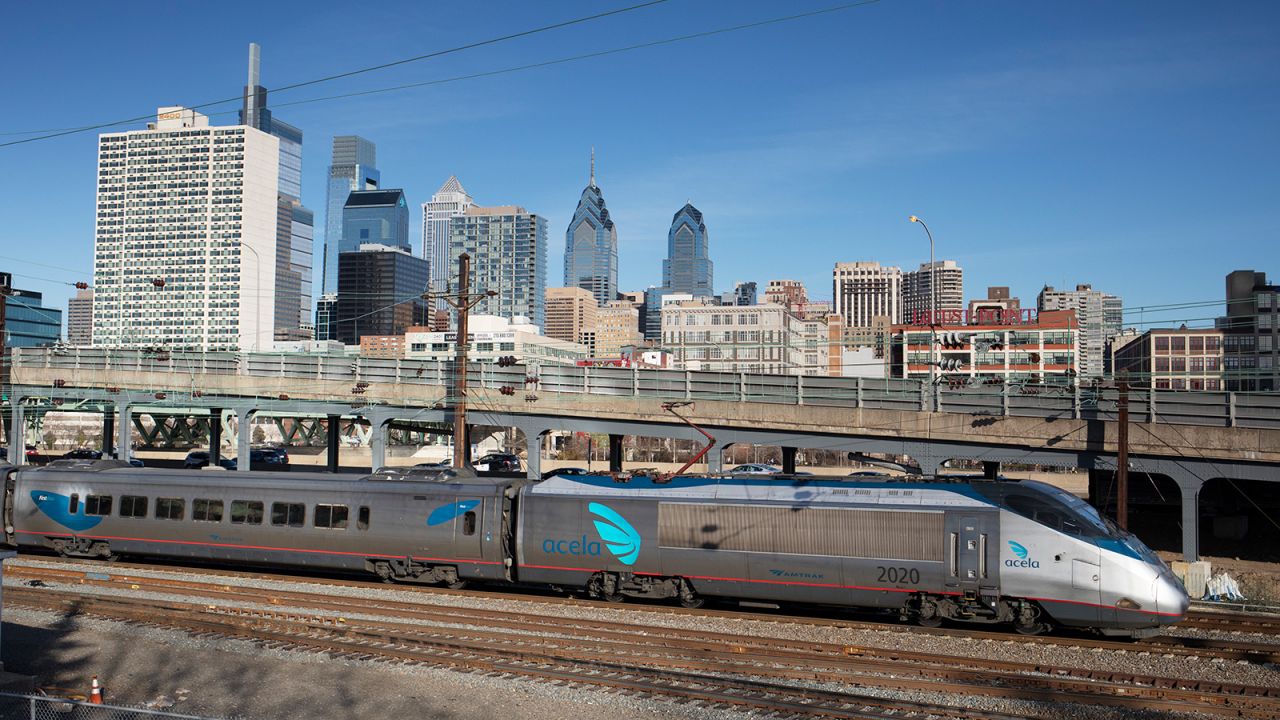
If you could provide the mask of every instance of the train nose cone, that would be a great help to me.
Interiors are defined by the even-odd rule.
[[[1182,584],[1175,578],[1163,574],[1156,582],[1156,589],[1157,611],[1162,614],[1160,619],[1162,623],[1176,623],[1184,619],[1190,604],[1190,599]]]

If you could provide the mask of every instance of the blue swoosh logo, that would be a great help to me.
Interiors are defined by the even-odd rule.
[[[1023,545],[1011,540],[1008,543],[1011,549],[1016,556],[1021,559],[1025,559],[1028,555],[1028,550]]]
[[[427,519],[427,524],[430,526],[440,525],[451,521],[457,517],[474,508],[480,504],[480,500],[465,500],[441,506],[432,511]]]
[[[621,562],[626,565],[631,565],[637,560],[641,547],[641,536],[628,521],[615,511],[601,503],[589,503],[588,510],[599,518],[594,521],[595,528],[611,553]]]
[[[33,501],[42,512],[57,523],[75,532],[87,530],[99,524],[103,518],[99,516],[84,516],[84,503],[79,501],[75,514],[68,512],[70,499],[68,496],[50,492],[37,490],[30,493]]]

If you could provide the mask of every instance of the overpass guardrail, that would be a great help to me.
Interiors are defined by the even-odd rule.
[[[1116,420],[1119,394],[1116,388],[1084,385],[1020,384],[949,385],[911,379],[782,375],[638,368],[588,367],[553,365],[502,367],[489,363],[472,363],[468,368],[468,385],[495,390],[510,386],[518,394],[546,392],[685,400],[699,400],[911,411],[934,411],[979,416],[1008,416]],[[13,369],[60,369],[108,374],[113,371],[183,375],[190,380],[158,389],[200,388],[199,376],[218,375],[320,381],[343,381],[444,387],[452,381],[453,362],[309,354],[162,352],[97,348],[23,348],[13,351]],[[1280,393],[1245,393],[1136,389],[1128,391],[1131,422],[1270,429],[1280,428]]]

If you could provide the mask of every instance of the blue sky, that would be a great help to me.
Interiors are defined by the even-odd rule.
[[[454,173],[481,204],[520,204],[550,220],[549,286],[561,284],[564,229],[587,178],[589,148],[597,147],[598,181],[619,230],[621,286],[632,290],[659,283],[671,215],[689,199],[705,213],[718,289],[740,280],[801,279],[814,297],[828,298],[832,263],[868,259],[910,268],[928,259],[928,240],[906,216],[922,215],[936,234],[939,258],[957,259],[965,269],[966,296],[983,296],[986,285],[1010,285],[1028,306],[1043,285],[1093,284],[1135,306],[1222,299],[1224,274],[1243,267],[1280,273],[1280,81],[1280,3],[1053,3],[892,0],[808,19],[547,68],[353,99],[280,107],[295,100],[495,70],[836,5],[838,0],[785,2],[671,0],[664,4],[583,25],[271,96],[269,107],[306,133],[303,202],[316,211],[320,236],[330,137],[354,132],[376,142],[384,186],[404,188],[414,208]],[[238,95],[244,82],[248,42],[263,45],[262,83],[269,88],[514,32],[627,4],[550,0],[536,3],[126,3],[14,4],[0,29],[2,133],[83,125],[152,113],[158,105],[199,103]],[[87,133],[0,149],[0,268],[14,272],[16,286],[46,292],[47,304],[63,307],[72,281],[91,278],[96,134]],[[1130,325],[1212,317],[1213,307],[1133,315]],[[413,239],[420,243],[420,211],[414,210]],[[214,124],[232,124],[235,115],[213,115]]]

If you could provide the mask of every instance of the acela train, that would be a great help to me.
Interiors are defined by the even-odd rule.
[[[41,468],[0,468],[4,481],[4,541],[11,546],[48,549],[73,557],[163,556],[268,566],[368,572],[385,579],[461,586],[470,581],[535,585],[616,601],[627,597],[669,599],[695,607],[707,598],[889,609],[927,626],[946,620],[1011,624],[1023,633],[1038,633],[1055,626],[1092,629],[1108,635],[1144,635],[1184,618],[1190,599],[1165,564],[1134,536],[1120,530],[1083,501],[1051,485],[1030,481],[928,478],[865,482],[797,476],[688,475],[675,478],[601,475],[557,476],[541,481],[487,477],[451,470],[386,470],[360,477],[317,473],[209,472],[133,468],[113,460],[63,461]]]

